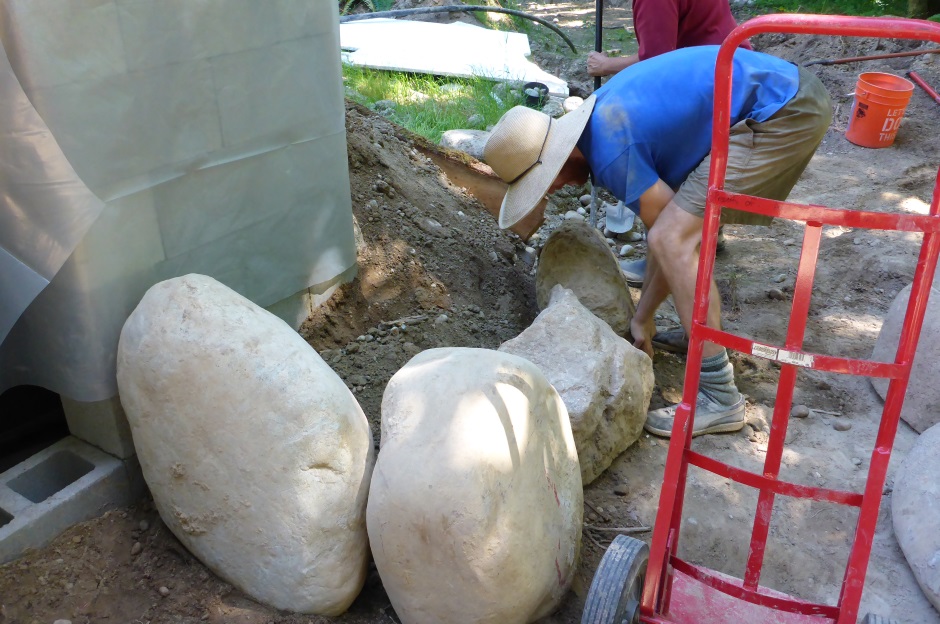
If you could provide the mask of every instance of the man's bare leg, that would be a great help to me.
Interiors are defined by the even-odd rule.
[[[690,334],[693,311],[703,219],[681,210],[671,199],[659,214],[648,235],[650,255],[657,260],[658,270],[671,293],[683,326]],[[733,370],[724,347],[707,342],[703,346],[703,356],[693,435],[740,430],[744,424],[744,401],[734,383]],[[675,406],[649,412],[646,424],[646,430],[658,435],[671,435]],[[720,301],[716,285],[712,278],[706,324],[720,330]]]

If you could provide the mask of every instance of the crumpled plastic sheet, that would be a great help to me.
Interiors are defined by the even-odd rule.
[[[210,275],[264,307],[308,288],[320,293],[356,268],[346,149],[337,3],[333,0],[69,0],[0,0],[0,234],[0,392],[20,384],[40,385],[77,401],[99,401],[116,395],[115,354],[121,327],[148,287],[159,281],[192,272]]]

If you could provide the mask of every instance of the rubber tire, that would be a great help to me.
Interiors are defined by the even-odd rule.
[[[586,600],[581,624],[639,624],[639,605],[649,558],[649,548],[643,541],[624,535],[618,535],[608,548],[595,574]],[[631,619],[626,619],[631,611]]]
[[[899,624],[897,620],[886,618],[882,616],[870,613],[866,615],[861,624]]]

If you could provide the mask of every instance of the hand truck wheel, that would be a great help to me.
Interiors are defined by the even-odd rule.
[[[624,535],[618,535],[609,546],[594,576],[586,601],[581,624],[640,624],[640,602],[649,556],[649,547],[640,540]]]
[[[866,615],[861,624],[899,624],[897,620],[886,618],[882,616],[870,613]]]

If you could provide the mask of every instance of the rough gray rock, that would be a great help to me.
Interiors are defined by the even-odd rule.
[[[620,269],[619,262],[610,249],[602,234],[584,221],[574,220],[565,222],[552,233],[546,241],[539,258],[536,280],[537,302],[541,310],[548,306],[552,289],[559,284],[573,291],[581,304],[607,323],[619,336],[627,335],[635,309],[626,281]]]
[[[940,481],[936,478],[940,471],[940,426],[933,426],[926,430],[918,439],[896,474],[891,502],[892,519],[895,535],[919,585],[932,605],[940,611]]]
[[[440,144],[446,147],[464,152],[479,160],[483,160],[483,150],[490,133],[482,130],[464,129],[454,129],[446,131],[442,134]]]
[[[940,386],[937,382],[936,373],[940,364],[940,290],[933,288],[927,305],[923,326],[913,364],[910,380],[901,414],[901,418],[917,431],[922,432],[940,422]],[[900,334],[911,290],[910,285],[900,291],[891,305],[873,349],[872,359],[882,361],[893,362],[898,348]],[[872,378],[871,383],[883,400],[887,396],[888,380]]]
[[[560,286],[555,286],[549,305],[526,330],[517,337],[502,344],[499,350],[526,358],[538,366],[561,396],[568,411],[581,468],[582,483],[587,486],[612,464],[614,459],[638,439],[641,435],[654,385],[652,362],[648,356],[614,333],[607,324],[595,316],[580,303],[573,292]]]
[[[564,403],[534,364],[513,355],[485,349],[448,348],[425,350],[392,376],[383,396],[381,446],[372,481],[367,514],[369,536],[376,565],[396,613],[404,623],[436,623],[525,624],[548,614],[555,609],[573,581],[581,535],[583,497],[577,455]]]
[[[117,380],[143,473],[163,521],[184,545],[211,570],[260,602],[289,611],[333,615],[341,614],[360,592],[366,575],[368,548],[364,514],[374,451],[369,424],[355,399],[340,379],[310,346],[284,322],[208,276],[189,275],[158,283],[149,289],[122,329],[117,356]]]

